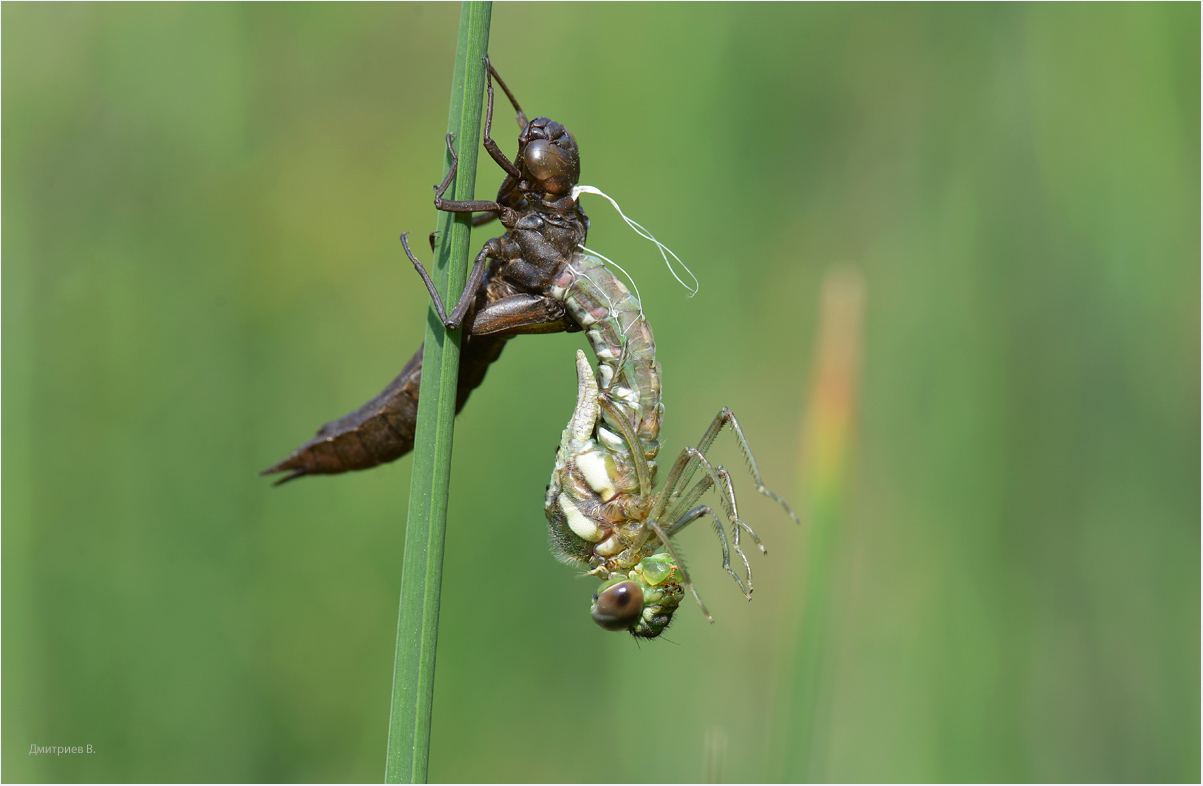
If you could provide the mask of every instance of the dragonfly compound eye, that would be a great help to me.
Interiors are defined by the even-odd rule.
[[[579,158],[573,151],[565,149],[548,140],[538,139],[530,142],[526,147],[524,153],[524,167],[529,178],[539,184],[540,190],[554,194],[569,194],[579,179]]]
[[[644,603],[643,591],[635,581],[623,581],[609,587],[595,595],[591,612],[595,622],[605,630],[619,631],[628,629],[638,621],[642,615]]]

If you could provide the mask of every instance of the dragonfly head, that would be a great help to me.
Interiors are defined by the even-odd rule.
[[[547,201],[553,201],[570,195],[580,179],[580,156],[575,140],[565,127],[557,122],[546,118],[536,118],[526,126],[519,138],[519,152],[516,164],[522,175],[522,190],[543,195]]]
[[[616,574],[602,584],[594,595],[591,611],[594,621],[604,629],[616,631],[628,630],[633,636],[641,638],[656,638],[667,628],[684,593],[679,572],[668,554],[656,554],[644,559],[627,574]]]

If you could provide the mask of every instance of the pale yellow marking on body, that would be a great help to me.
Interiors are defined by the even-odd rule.
[[[594,548],[594,552],[599,555],[605,557],[611,557],[619,553],[623,550],[623,546],[619,539],[615,533]]]
[[[575,462],[577,467],[590,487],[601,496],[602,500],[608,502],[617,494],[612,475],[613,465],[608,463],[604,455],[596,451],[591,451],[577,455]]]
[[[597,427],[597,434],[599,441],[609,449],[613,451],[621,450],[626,451],[627,447],[626,442],[621,436],[602,426]]]
[[[635,391],[626,387],[614,387],[607,390],[607,394],[610,399],[617,402],[622,402],[632,409],[637,409],[640,402],[639,394]]]
[[[566,519],[571,530],[585,541],[595,543],[601,540],[604,534],[598,526],[581,512],[567,495],[562,493],[557,501]]]

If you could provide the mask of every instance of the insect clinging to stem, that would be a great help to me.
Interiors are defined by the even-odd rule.
[[[443,198],[459,166],[450,136],[446,141],[453,163],[444,181],[436,187],[435,206],[447,212],[481,212],[472,218],[475,227],[499,218],[507,232],[485,243],[468,282],[469,289],[451,316],[441,311],[439,317],[465,328],[455,409],[458,413],[510,339],[517,335],[581,330],[559,302],[547,295],[548,288],[575,248],[585,241],[589,221],[570,191],[579,178],[580,157],[575,140],[561,124],[544,117],[529,120],[504,82],[486,58],[488,100],[483,146],[506,173],[495,201],[457,202]],[[421,346],[400,373],[380,394],[349,414],[323,425],[314,437],[260,474],[288,473],[276,485],[304,476],[366,469],[400,458],[413,448],[422,360]],[[495,79],[513,105],[521,131],[515,160],[510,163],[491,136]],[[402,244],[412,260],[406,237],[402,234]],[[423,269],[419,271],[433,291],[433,285]]]
[[[573,246],[553,245],[554,256],[548,255],[546,237],[569,241],[570,235],[548,231],[572,222],[576,199],[587,187],[578,187],[579,161],[572,142],[571,157],[550,144],[523,146],[529,168],[534,154],[549,163],[548,171],[562,174],[530,214],[497,211],[509,232],[504,240],[489,241],[479,254],[458,305],[448,311],[423,267],[405,243],[406,252],[427,285],[437,313],[448,328],[457,327],[481,284],[486,259],[494,254],[518,266],[516,253],[544,261],[537,269],[555,272],[551,280],[542,279],[544,295],[564,307],[567,317],[584,330],[598,363],[598,380],[582,352],[577,352],[578,400],[573,416],[563,434],[544,504],[554,553],[566,562],[583,565],[604,582],[593,599],[592,616],[599,625],[610,630],[628,630],[637,637],[655,638],[667,627],[687,587],[702,605],[671,540],[693,521],[710,518],[721,546],[724,567],[746,596],[751,597],[751,568],[740,542],[744,532],[764,551],[757,534],[741,519],[730,472],[709,462],[706,454],[724,428],[731,428],[746,459],[758,492],[778,502],[796,522],[798,518],[788,503],[765,486],[751,449],[734,414],[724,407],[697,443],[680,451],[660,492],[653,492],[662,416],[661,375],[653,334],[639,301],[599,256],[583,248],[583,237]],[[732,531],[731,541],[713,508],[697,504],[704,493],[715,488]],[[493,202],[441,202],[441,210],[497,210]],[[731,544],[744,565],[746,578],[741,578],[730,566]],[[497,161],[509,172],[520,167]],[[559,138],[573,141],[566,129]]]

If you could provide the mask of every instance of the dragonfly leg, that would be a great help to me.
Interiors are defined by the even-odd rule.
[[[580,329],[567,315],[565,304],[550,297],[521,293],[498,300],[479,310],[474,317],[471,330],[472,335],[516,335],[572,331]]]
[[[444,198],[444,194],[454,179],[458,169],[458,158],[453,145],[454,134],[448,133],[446,137],[447,148],[452,158],[452,163],[442,183],[436,187],[435,205],[437,209],[447,212],[461,213],[482,212],[500,212],[502,208],[496,201],[489,201],[449,200]]]
[[[674,500],[676,503],[664,520],[676,521],[695,505],[701,495],[714,486],[714,480],[708,475],[702,478],[692,489]],[[764,554],[765,550],[755,532],[739,518],[738,513],[733,519],[733,537],[735,550],[745,567],[748,589],[745,594],[750,594],[752,586],[752,568],[740,544],[740,529],[746,529]],[[715,467],[715,473],[723,482],[725,491],[730,498],[734,508],[734,492],[728,472],[723,466]]]
[[[745,565],[749,590],[745,589],[745,595],[751,594],[751,567],[740,545],[740,529],[747,530],[763,553],[765,549],[756,534],[739,516],[736,498],[729,472],[722,466],[714,467],[699,449],[686,446],[674,464],[674,472],[680,467],[694,466],[694,470],[687,473],[670,474],[670,479],[660,493],[660,497],[653,507],[652,514],[658,518],[671,502],[677,502],[667,520],[672,520],[694,504],[701,495],[712,486],[719,490],[724,509],[732,523],[733,537],[736,551]],[[691,476],[699,467],[706,474],[697,484],[682,496],[677,490],[686,484],[684,479]]]
[[[713,624],[713,618],[706,608],[689,577],[686,569],[665,531],[654,521],[645,522],[656,534],[682,575],[682,583],[687,586],[707,619]]]
[[[496,72],[492,67],[487,56],[484,60],[486,71],[487,107],[483,136],[483,146],[497,164],[512,178],[516,180],[521,180],[521,173],[517,166],[506,157],[497,144],[491,137],[491,125],[493,114],[494,93],[493,84],[493,78]],[[503,88],[514,105],[525,129],[525,117],[511,93],[502,83]],[[497,77],[500,84],[500,77]]]
[[[459,327],[468,311],[475,301],[476,293],[480,286],[487,266],[487,259],[494,251],[494,240],[489,241],[480,251],[459,300],[449,316],[433,282],[425,269],[409,248],[407,240],[407,233],[403,233],[400,238],[406,254],[425,283],[439,318],[448,329],[455,329]]]
[[[520,129],[524,129],[529,124],[526,116],[515,97],[491,63],[487,55],[484,59],[487,68],[489,77],[496,80],[498,84],[506,94],[516,112],[518,125]]]
[[[710,516],[713,520],[715,533],[720,542],[723,557],[722,566],[737,583],[746,598],[751,599],[752,588],[750,582],[751,572],[746,559],[741,550],[739,553],[748,569],[748,581],[746,585],[730,566],[730,554],[729,545],[725,531],[719,518],[709,506],[701,505],[690,510],[666,528],[664,533],[671,537],[683,530],[690,523],[706,516]],[[707,478],[697,485],[709,482]]]
[[[746,438],[735,416],[728,408],[724,407],[710,425],[696,447],[701,454],[707,453],[724,426],[729,426],[734,433],[738,444],[747,462],[749,471],[759,493],[777,502],[796,523],[800,523],[799,518],[790,505],[781,497],[767,488],[764,483],[757,463]],[[679,488],[686,485],[699,468],[698,463],[693,461],[683,461],[679,458],[666,483],[666,488],[673,487]],[[663,513],[662,509],[654,511],[657,515]],[[669,500],[665,498],[664,503],[666,508]]]

